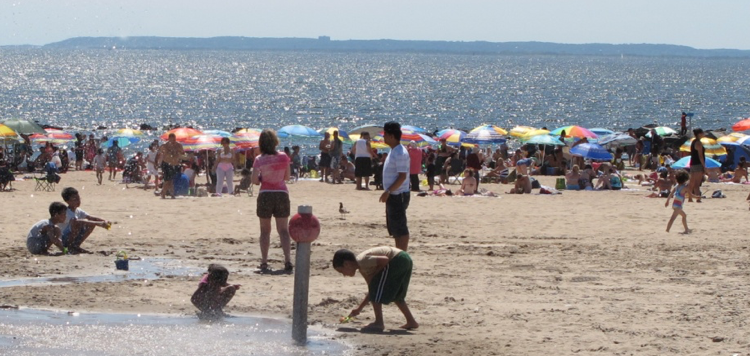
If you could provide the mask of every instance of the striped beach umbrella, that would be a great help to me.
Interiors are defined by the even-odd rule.
[[[241,150],[253,148],[258,147],[259,143],[259,135],[252,135],[248,134],[236,135],[236,134],[230,137],[231,144],[232,143],[235,149]]]
[[[412,140],[416,143],[418,147],[423,147],[435,144],[437,144],[437,141],[430,137],[423,134],[414,132],[409,130],[402,129],[402,134],[401,138],[400,143],[404,145],[408,145]],[[383,137],[383,131],[374,136],[371,142],[371,146],[375,147],[373,143],[379,144],[377,148],[385,148],[389,147],[385,143]]]
[[[351,143],[353,140],[347,132],[336,127],[330,127],[318,130],[319,135],[324,135],[326,132],[330,134],[331,137],[333,137],[333,133],[338,130],[339,139],[340,137],[343,141],[347,143]],[[375,134],[370,132],[371,136]]]
[[[483,144],[502,143],[507,140],[507,131],[501,128],[494,125],[483,125],[473,129],[467,134],[465,138],[465,142],[479,144]]]
[[[28,120],[20,119],[10,119],[2,122],[2,123],[15,131],[19,134],[29,135],[30,134],[45,134],[46,132],[41,126],[34,122]]]
[[[600,161],[609,161],[613,159],[613,155],[603,147],[597,144],[593,143],[583,143],[570,148],[570,155],[580,156],[589,159]]]
[[[704,154],[708,156],[716,155],[717,156],[726,155],[727,153],[726,149],[719,143],[715,140],[707,137],[700,138],[704,148]],[[679,147],[681,152],[690,152],[692,143],[695,140],[692,138]]]
[[[674,129],[664,126],[661,126],[653,128],[659,136],[667,136],[678,133]],[[651,130],[649,130],[649,131],[645,136],[650,138],[651,136]]]
[[[567,126],[561,127],[550,132],[550,134],[558,136],[562,134],[562,131],[565,131],[565,137],[585,138],[596,138],[599,136],[588,129],[575,125],[571,125]]]

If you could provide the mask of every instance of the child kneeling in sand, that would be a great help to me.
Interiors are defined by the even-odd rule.
[[[374,322],[362,328],[362,332],[382,332],[384,328],[382,309],[382,304],[395,303],[406,319],[406,323],[400,327],[409,330],[418,328],[419,325],[412,315],[405,301],[412,271],[412,261],[408,253],[399,249],[388,246],[383,246],[370,249],[356,255],[351,251],[344,249],[338,250],[333,256],[333,266],[335,270],[346,276],[354,276],[358,269],[368,285],[368,292],[361,304],[350,313],[349,317],[357,316],[368,303],[372,303],[375,316]]]
[[[227,283],[229,272],[224,266],[217,264],[210,264],[208,268],[208,273],[204,275],[199,284],[197,289],[191,297],[191,301],[194,306],[199,309],[198,316],[201,319],[213,319],[228,316],[223,312],[223,308],[227,305],[241,285],[237,284],[231,285]]]
[[[27,237],[27,247],[30,253],[35,254],[47,254],[50,247],[55,244],[64,254],[66,251],[61,240],[62,232],[60,228],[55,225],[61,223],[65,220],[67,207],[62,202],[52,202],[49,207],[50,218],[37,222],[30,230]]]

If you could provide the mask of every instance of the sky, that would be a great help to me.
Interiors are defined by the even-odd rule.
[[[423,0],[133,0],[0,0],[0,45],[41,45],[79,36],[123,36],[211,37],[218,36],[274,37],[292,37],[315,38],[322,35],[330,36],[332,40],[367,39],[474,41],[506,42],[511,41],[534,41],[564,43],[639,43],[684,45],[701,49],[729,48],[750,50],[750,38],[747,20],[750,14],[750,0]]]

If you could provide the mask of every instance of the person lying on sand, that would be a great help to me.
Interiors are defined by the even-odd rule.
[[[368,303],[372,304],[375,315],[375,321],[361,329],[362,332],[381,332],[385,329],[382,311],[382,304],[395,303],[406,319],[406,323],[399,328],[410,330],[420,327],[413,316],[405,300],[412,272],[413,263],[408,253],[397,248],[386,246],[369,249],[357,255],[346,249],[340,249],[334,255],[332,263],[335,270],[345,276],[353,277],[358,270],[365,280],[368,286],[368,292],[359,306],[351,311],[349,317],[357,316]]]

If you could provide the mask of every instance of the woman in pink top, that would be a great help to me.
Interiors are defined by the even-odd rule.
[[[290,261],[290,236],[288,230],[288,219],[290,215],[290,202],[287,188],[285,183],[290,177],[290,158],[285,154],[277,152],[276,148],[279,142],[274,130],[266,129],[261,132],[259,139],[259,147],[262,154],[254,160],[251,180],[253,184],[260,185],[259,193],[257,199],[257,215],[260,220],[260,243],[262,259],[257,273],[265,273],[270,272],[267,261],[270,244],[271,224],[271,217],[275,218],[277,231],[279,234],[285,259],[284,271],[292,272],[293,266]]]

